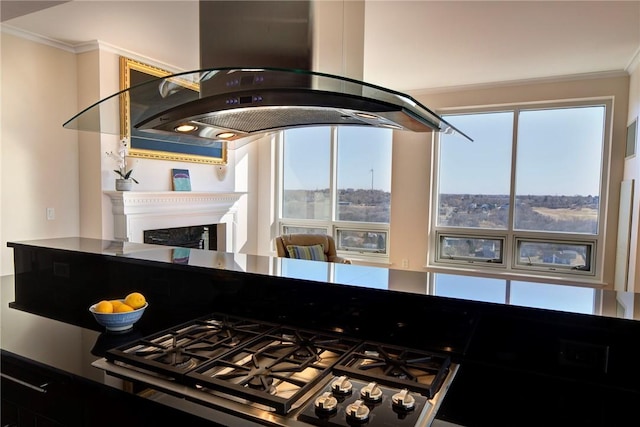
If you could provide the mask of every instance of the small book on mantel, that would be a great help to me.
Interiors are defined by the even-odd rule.
[[[191,185],[189,171],[188,169],[172,169],[173,189],[175,191],[191,191]]]

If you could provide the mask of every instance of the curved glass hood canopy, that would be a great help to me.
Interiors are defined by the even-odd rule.
[[[128,135],[128,130],[139,135],[143,133],[168,136],[173,143],[204,145],[261,135],[283,129],[306,126],[350,125],[378,127],[419,132],[456,132],[471,140],[468,136],[408,95],[356,80],[317,72],[278,68],[230,68],[213,68],[176,74],[147,81],[114,94],[92,105],[63,124],[64,128],[113,134]]]

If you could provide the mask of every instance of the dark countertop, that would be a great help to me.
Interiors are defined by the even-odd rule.
[[[108,407],[107,412],[118,417],[117,425],[136,426],[150,421],[155,424],[186,425],[197,427],[207,427],[219,425],[217,421],[227,415],[186,403],[182,400],[166,395],[146,395],[142,397],[130,393],[138,390],[123,391],[126,387],[120,379],[108,375],[103,371],[91,365],[95,361],[102,358],[106,350],[143,336],[143,332],[135,326],[132,330],[121,333],[106,332],[96,322],[95,330],[63,322],[9,307],[15,296],[14,289],[14,275],[0,277],[0,288],[1,304],[0,308],[1,344],[3,356],[9,351],[11,358],[25,359],[29,362],[65,374],[71,374],[76,381],[84,385],[80,392],[98,401],[92,403],[100,408]],[[92,420],[87,425],[94,427],[105,427],[113,425],[114,419],[102,417],[107,413],[100,410],[100,419],[94,418],[97,414],[94,410],[84,407]],[[120,407],[115,404],[114,399],[120,400]],[[122,412],[119,416],[117,408]],[[3,358],[3,373],[5,367]],[[153,417],[147,412],[153,412]]]
[[[446,297],[499,304],[519,306],[626,319],[640,320],[640,295],[628,292],[605,290],[574,278],[570,280],[537,278],[510,279],[485,273],[477,274],[462,270],[446,272],[394,270],[382,267],[319,263],[291,259],[193,249],[168,247],[136,243],[72,237],[68,238],[48,239],[8,243],[9,247],[44,247],[56,250],[98,255],[131,262],[155,263],[229,272],[249,273],[276,278],[295,279],[398,292]]]
[[[3,349],[41,363],[51,366],[78,376],[100,382],[104,381],[102,372],[92,367],[91,363],[102,356],[92,354],[92,350],[101,339],[102,333],[97,330],[92,330],[11,308],[7,305],[14,300],[14,276],[1,276],[0,288],[1,304],[0,310],[1,320],[1,345]]]
[[[2,277],[2,349],[98,383],[110,383],[103,373],[90,365],[105,349],[118,344],[127,335],[143,336],[201,314],[226,308],[230,313],[306,326],[343,331],[356,337],[449,352],[462,367],[440,411],[440,418],[465,425],[536,425],[544,420],[545,425],[616,425],[634,415],[633,407],[640,395],[640,371],[635,356],[635,341],[640,334],[640,295],[582,287],[453,274],[415,272],[284,259],[88,239],[72,238],[10,243],[16,254],[16,274],[29,290],[47,281],[47,291],[13,293],[14,276]],[[148,312],[130,333],[120,335],[103,332],[86,310],[90,304],[112,293],[119,295],[131,286],[144,288],[150,302]],[[66,292],[79,295],[78,299],[55,298]]]

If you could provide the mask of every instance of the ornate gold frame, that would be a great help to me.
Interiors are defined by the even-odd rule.
[[[131,111],[130,92],[125,92],[120,95],[120,129],[121,137],[128,139],[130,143],[128,155],[132,157],[163,160],[182,161],[187,162],[207,164],[227,164],[227,151],[226,144],[222,143],[220,156],[206,156],[189,152],[189,145],[182,144],[178,144],[183,152],[171,152],[158,149],[147,149],[136,148],[135,138],[131,139],[131,127],[130,123]],[[135,71],[146,74],[153,77],[164,77],[174,73],[122,56],[120,58],[120,90],[125,90],[129,88],[131,83],[131,71]],[[176,83],[192,90],[200,92],[199,84],[183,79],[176,78]]]

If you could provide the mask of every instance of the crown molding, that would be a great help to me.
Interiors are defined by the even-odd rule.
[[[42,44],[66,51],[66,52],[75,53],[75,49],[72,45],[65,43],[34,33],[17,28],[7,24],[1,24],[1,32],[38,43]]]
[[[625,68],[625,69],[630,75],[634,72],[639,69],[640,63],[640,47],[639,47],[634,54],[628,64]]]
[[[179,67],[156,60],[143,55],[111,44],[100,40],[93,40],[76,44],[65,43],[34,33],[29,32],[6,24],[2,24],[1,29],[2,33],[8,34],[69,52],[75,54],[79,54],[97,50],[127,57],[143,63],[175,73],[189,71]]]
[[[116,55],[123,56],[145,64],[153,66],[174,73],[188,71],[181,68],[148,57],[133,51],[127,50],[100,40],[93,40],[88,42],[82,43],[74,46],[75,52],[77,54],[83,53],[95,50],[112,53]]]
[[[563,82],[581,80],[609,78],[614,78],[628,76],[630,73],[625,70],[608,71],[557,76],[524,79],[496,82],[491,82],[454,86],[431,88],[406,91],[412,95],[424,95],[440,93],[455,92],[489,89],[504,87]]]

